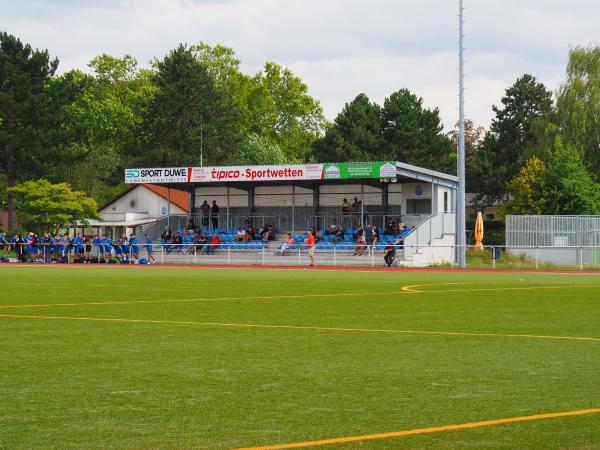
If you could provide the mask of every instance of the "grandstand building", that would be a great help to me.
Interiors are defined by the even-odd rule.
[[[131,184],[150,184],[189,192],[189,203],[186,214],[163,217],[144,230],[157,237],[167,224],[175,228],[184,226],[190,218],[199,224],[205,223],[205,215],[201,207],[205,200],[211,206],[214,200],[219,207],[217,231],[227,234],[249,222],[258,228],[268,221],[272,222],[279,233],[304,234],[309,227],[325,228],[333,220],[350,230],[369,224],[383,228],[389,220],[403,223],[414,230],[405,239],[404,258],[406,265],[418,266],[441,263],[453,263],[456,225],[455,209],[458,180],[455,176],[400,162],[382,162],[268,165],[260,166],[138,168],[125,170],[125,182]],[[341,206],[345,198],[354,205],[350,214],[344,213]]]

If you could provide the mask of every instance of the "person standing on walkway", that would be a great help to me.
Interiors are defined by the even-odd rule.
[[[212,228],[214,229],[218,229],[219,219],[219,213],[220,209],[216,202],[216,200],[213,200],[211,209],[210,210],[211,216],[211,220]]]

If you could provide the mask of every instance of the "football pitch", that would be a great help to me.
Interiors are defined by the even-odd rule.
[[[131,267],[26,267],[4,266],[0,268],[0,449],[68,448],[201,449],[262,448],[477,448],[551,448],[600,449],[600,274],[399,272]]]

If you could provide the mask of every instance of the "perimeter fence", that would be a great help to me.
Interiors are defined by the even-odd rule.
[[[84,264],[170,264],[236,266],[306,266],[312,264],[323,267],[385,267],[390,263],[394,267],[456,268],[455,258],[447,256],[456,254],[458,246],[419,246],[379,244],[373,246],[343,243],[310,249],[304,244],[286,245],[251,241],[246,243],[196,244],[169,244],[99,245],[89,244],[68,246],[42,244],[32,247],[25,244],[6,249],[4,262],[15,263]],[[566,247],[532,246],[511,247],[501,246],[485,246],[481,248],[466,246],[466,267],[472,269],[561,270],[600,270],[600,246],[570,246]],[[383,257],[391,253],[386,262]]]

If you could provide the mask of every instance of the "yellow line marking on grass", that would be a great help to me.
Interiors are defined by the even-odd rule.
[[[600,285],[590,285],[572,284],[568,285],[564,284],[560,285],[542,286],[505,287],[493,288],[482,288],[454,289],[420,290],[414,288],[419,288],[433,286],[465,285],[480,284],[518,284],[518,282],[514,282],[460,282],[446,283],[424,284],[410,285],[401,287],[401,292],[418,293],[438,293],[461,292],[495,291],[533,290],[542,289],[558,289],[581,288],[600,288]]]
[[[391,438],[447,431],[451,431],[483,427],[505,424],[538,420],[543,420],[564,417],[576,416],[600,413],[600,408],[592,408],[572,411],[548,413],[483,421],[416,429],[357,436],[343,437],[310,441],[286,444],[280,444],[252,447],[241,448],[237,450],[276,450],[294,448],[309,447],[356,442]]]
[[[105,305],[146,304],[181,303],[251,300],[299,299],[310,298],[324,298],[370,296],[405,294],[420,294],[458,292],[495,291],[527,290],[544,289],[592,288],[600,288],[600,285],[580,285],[576,284],[570,285],[548,286],[490,288],[457,289],[441,290],[417,290],[413,288],[428,286],[461,285],[480,284],[517,283],[515,282],[489,282],[471,283],[468,282],[464,283],[449,283],[423,284],[404,286],[398,291],[376,292],[321,293],[305,294],[293,295],[295,294],[287,294],[272,296],[227,297],[216,297],[185,299],[140,300],[107,301],[95,302],[61,303],[14,305],[0,305],[0,309],[21,309],[47,307],[94,306]]]
[[[487,337],[506,337],[540,339],[559,340],[594,341],[600,341],[600,338],[594,337],[560,336],[523,334],[489,333],[463,332],[417,330],[406,330],[390,329],[334,327],[264,324],[233,323],[188,321],[163,320],[143,319],[111,318],[87,317],[61,316],[28,315],[14,314],[0,314],[0,318],[17,318],[57,320],[92,321],[108,322],[154,324],[185,325],[190,325],[216,327],[271,329],[307,330],[318,331],[368,333],[403,334],[414,334],[456,336]]]
[[[215,297],[187,299],[140,300],[135,300],[92,302],[70,303],[39,304],[17,305],[0,305],[0,308],[10,308],[14,309],[25,308],[48,307],[77,306],[117,305],[126,304],[181,303],[205,302],[220,301],[255,300],[292,299],[298,299],[318,297],[318,298],[341,297],[368,296],[420,293],[407,291],[407,292],[392,291],[390,292],[360,292],[338,293],[321,294],[317,293],[311,294],[285,294],[273,296],[226,297]]]

